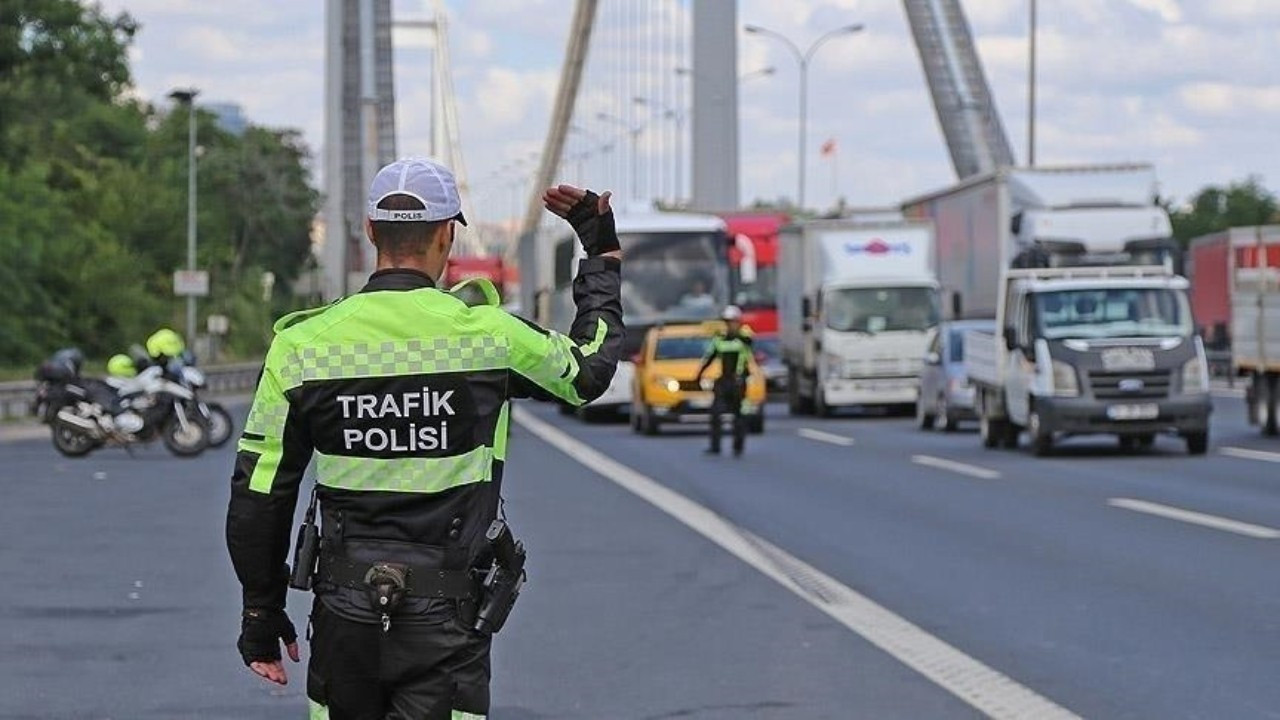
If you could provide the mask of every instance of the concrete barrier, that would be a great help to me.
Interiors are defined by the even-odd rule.
[[[253,391],[261,368],[261,361],[202,367],[207,379],[207,392],[214,395],[221,395]],[[37,385],[35,381],[0,382],[0,420],[23,417],[29,415],[31,402],[34,396]]]

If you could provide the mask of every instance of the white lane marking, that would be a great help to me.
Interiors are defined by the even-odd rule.
[[[852,438],[848,437],[810,428],[801,428],[796,431],[798,435],[805,438],[817,441],[845,447],[853,446],[856,441]]]
[[[1223,447],[1219,450],[1221,454],[1236,458],[1280,463],[1280,453],[1242,448],[1234,447]]]
[[[1075,714],[998,671],[987,666],[778,547],[737,526],[703,506],[607,456],[520,408],[513,408],[512,417],[521,426],[576,461],[645,500],[789,590],[876,646],[991,718],[1078,718]]]
[[[1214,397],[1238,399],[1245,397],[1245,391],[1242,389],[1232,389],[1228,388],[1224,389],[1215,388],[1210,391]]]
[[[1110,506],[1179,521],[1259,539],[1280,539],[1280,530],[1222,517],[1142,500],[1126,498],[1112,498],[1107,501]]]
[[[997,479],[1002,476],[999,471],[932,456],[926,455],[913,455],[911,459],[914,464],[931,467],[982,479]]]

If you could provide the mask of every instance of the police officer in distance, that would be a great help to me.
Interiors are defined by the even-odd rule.
[[[488,591],[479,581],[497,553],[485,535],[498,518],[511,398],[535,396],[581,405],[602,394],[613,376],[621,345],[620,250],[608,197],[565,185],[545,191],[545,208],[569,221],[587,252],[573,284],[577,313],[567,337],[502,312],[492,292],[489,304],[471,306],[437,287],[452,245],[455,223],[466,223],[452,172],[429,160],[408,159],[387,165],[374,177],[368,200],[367,234],[377,250],[377,268],[362,291],[321,309],[296,313],[279,321],[238,450],[227,521],[227,544],[243,590],[243,617],[238,649],[252,671],[275,684],[288,681],[280,653],[282,641],[292,661],[299,660],[296,633],[285,612],[291,524],[305,468],[315,457],[320,533],[307,687],[313,715],[340,720],[375,718],[484,718],[489,707],[490,635],[479,631]]]
[[[714,395],[710,418],[710,445],[706,452],[718,455],[721,451],[722,423],[723,416],[728,414],[732,420],[733,454],[739,457],[745,448],[746,420],[743,416],[742,411],[752,349],[753,334],[749,327],[742,324],[742,310],[734,305],[729,305],[723,311],[722,318],[726,323],[725,331],[716,334],[709,343],[696,378],[701,382],[703,375],[717,360],[720,364],[720,373],[713,386]]]

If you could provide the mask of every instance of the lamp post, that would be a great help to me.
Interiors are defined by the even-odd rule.
[[[196,253],[197,241],[196,218],[197,205],[196,160],[197,119],[194,102],[199,90],[192,88],[176,89],[169,94],[170,98],[186,107],[189,115],[188,132],[188,205],[187,234],[187,270],[196,271]],[[194,294],[189,294],[187,298],[186,319],[186,340],[188,344],[194,343],[196,334],[196,299]]]
[[[1030,0],[1029,27],[1028,90],[1028,167],[1035,167],[1036,101],[1036,70],[1037,50],[1036,46],[1037,34],[1037,0]]]
[[[844,26],[833,30],[821,36],[803,52],[794,42],[777,32],[755,25],[748,25],[744,28],[747,33],[763,35],[781,41],[793,54],[799,66],[799,112],[798,177],[797,207],[803,209],[805,202],[807,110],[807,75],[810,63],[817,50],[829,40],[837,36],[852,34],[862,31],[864,26],[859,23]]]
[[[636,104],[651,104],[664,110],[664,116],[673,119],[676,123],[676,146],[675,150],[676,160],[674,202],[679,205],[683,200],[683,170],[685,166],[683,155],[683,142],[684,138],[683,125],[687,117],[685,112],[652,102],[643,98],[636,98]],[[738,78],[739,85],[756,78],[771,76],[776,73],[776,67],[768,66],[740,74]],[[674,71],[676,75],[682,78],[691,77],[694,73],[693,69],[688,67],[675,67]]]
[[[651,108],[660,112],[664,118],[672,120],[675,128],[674,167],[674,178],[673,201],[678,203],[682,195],[684,156],[683,146],[685,113],[681,110],[669,106],[659,101],[648,98],[636,96],[633,100],[636,105]]]
[[[640,194],[638,148],[638,138],[644,128],[643,124],[631,125],[621,118],[606,112],[601,112],[596,115],[598,120],[618,125],[626,129],[629,136],[629,142],[631,173],[631,200],[641,200]]]

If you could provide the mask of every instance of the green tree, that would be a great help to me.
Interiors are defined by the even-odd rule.
[[[125,96],[131,82],[126,52],[138,25],[127,15],[106,16],[98,6],[72,0],[4,0],[0,2],[0,258],[0,286],[6,289],[5,320],[0,325],[0,364],[30,363],[62,345],[79,345],[91,358],[119,351],[163,324],[181,328],[183,302],[172,295],[171,272],[185,264],[188,117],[184,111],[168,113]],[[208,113],[199,113],[198,215],[199,263],[213,278],[212,297],[201,303],[202,315],[220,311],[232,317],[231,348],[246,355],[264,349],[272,318],[294,306],[288,285],[309,261],[309,234],[319,201],[309,178],[309,153],[297,132],[252,127],[240,137],[222,131]],[[261,278],[266,271],[278,278],[273,295],[264,302]]]
[[[1171,215],[1174,237],[1185,247],[1194,238],[1233,227],[1258,225],[1280,221],[1280,207],[1274,194],[1262,186],[1260,178],[1252,176],[1241,181],[1231,182],[1225,187],[1207,186],[1192,197],[1185,207],[1171,209]]]

